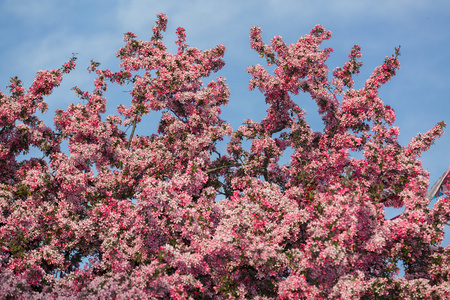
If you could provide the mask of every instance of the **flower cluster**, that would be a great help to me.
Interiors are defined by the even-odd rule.
[[[73,88],[83,102],[56,111],[53,128],[44,124],[36,114],[37,109],[46,112],[45,98],[76,65],[73,57],[60,69],[38,72],[31,88],[25,89],[18,77],[11,80],[9,95],[0,91],[0,299],[380,299],[442,299],[450,297],[450,248],[441,246],[444,236],[443,228],[450,220],[450,197],[444,194],[431,209],[426,195],[429,176],[418,159],[443,133],[444,123],[439,123],[427,133],[417,135],[406,147],[398,143],[399,129],[393,125],[396,113],[378,97],[378,89],[393,77],[399,68],[398,50],[377,67],[361,89],[355,89],[353,76],[359,73],[361,50],[357,45],[351,49],[348,62],[330,73],[326,62],[333,49],[320,47],[332,34],[319,25],[290,46],[277,36],[265,45],[260,27],[251,28],[250,46],[273,67],[273,74],[260,65],[249,67],[249,88],[261,90],[269,107],[266,115],[259,123],[249,119],[235,131],[219,115],[229,99],[229,89],[222,76],[206,84],[201,81],[223,68],[224,45],[204,51],[187,46],[185,29],[177,28],[177,54],[167,52],[162,33],[167,28],[167,16],[159,14],[150,41],[138,40],[134,33],[125,33],[125,45],[117,53],[120,63],[118,71],[102,70],[99,63],[92,61],[88,70],[96,74],[93,92]],[[305,120],[305,113],[291,96],[306,93],[316,102],[324,123],[323,132],[314,132]],[[131,84],[130,103],[117,106],[117,115],[105,116],[108,84]],[[151,111],[162,111],[157,132],[138,136],[134,131]],[[391,220],[385,218],[385,207],[405,207],[404,213]],[[42,157],[20,158],[31,146],[41,150]],[[290,162],[282,166],[280,159],[288,151],[292,152]],[[218,143],[229,137],[225,154],[219,151]],[[69,154],[61,151],[62,142],[69,144]],[[404,265],[405,277],[399,277],[399,264]],[[251,147],[246,151],[242,144],[251,140]],[[352,151],[361,152],[359,158],[352,157]]]

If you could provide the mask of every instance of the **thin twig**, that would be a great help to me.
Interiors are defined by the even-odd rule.
[[[232,164],[228,165],[225,165],[221,166],[211,169],[206,170],[206,173],[211,173],[218,170],[228,167],[238,167],[242,165],[240,164]]]

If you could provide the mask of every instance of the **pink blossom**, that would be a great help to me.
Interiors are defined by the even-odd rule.
[[[0,297],[15,299],[356,299],[366,298],[445,299],[450,296],[450,247],[443,248],[444,226],[450,219],[450,197],[445,193],[431,209],[426,194],[430,178],[418,159],[443,133],[445,123],[441,122],[425,134],[418,134],[406,147],[399,144],[394,110],[379,98],[379,88],[393,77],[399,67],[399,48],[376,69],[361,89],[354,89],[354,78],[360,71],[361,48],[356,44],[350,51],[347,62],[330,73],[326,62],[333,50],[322,45],[332,34],[319,24],[293,44],[287,44],[278,35],[265,45],[259,26],[250,29],[250,46],[274,68],[272,73],[261,65],[248,67],[250,90],[259,89],[268,105],[267,114],[260,122],[248,119],[235,131],[219,115],[231,95],[223,76],[204,82],[223,67],[224,44],[205,51],[187,46],[185,29],[177,28],[176,54],[166,52],[163,34],[167,27],[167,16],[159,13],[150,41],[138,40],[134,33],[125,33],[125,44],[116,54],[121,61],[118,70],[100,69],[100,63],[92,61],[88,71],[95,74],[92,92],[72,88],[83,101],[55,111],[54,128],[39,119],[35,110],[46,111],[47,105],[44,100],[75,66],[75,57],[58,69],[38,72],[30,88],[26,90],[18,78],[11,79],[8,94],[0,92]],[[314,132],[305,119],[305,113],[291,96],[306,92],[316,103],[324,124],[323,131]],[[107,101],[105,94],[109,84],[130,84],[130,102],[117,106],[117,114],[105,116]],[[135,130],[144,126],[141,121],[153,111],[162,111],[157,132],[138,135]],[[403,214],[389,221],[385,218],[385,207],[405,207]],[[39,157],[20,158],[33,147],[42,153]],[[279,158],[292,152],[290,162],[282,165]],[[403,264],[405,276],[400,278],[398,264]],[[61,147],[67,143],[69,151],[63,154]],[[218,143],[226,139],[226,151]],[[351,157],[353,151],[360,152],[359,158]]]

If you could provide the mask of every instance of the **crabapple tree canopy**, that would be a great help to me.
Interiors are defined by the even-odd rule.
[[[247,120],[236,131],[220,117],[221,109],[229,101],[229,91],[224,78],[219,77],[205,84],[202,80],[224,67],[224,45],[204,51],[188,46],[184,28],[178,28],[177,53],[168,52],[162,38],[168,17],[159,14],[150,41],[138,40],[134,33],[125,33],[125,46],[116,53],[121,62],[118,71],[104,70],[93,61],[88,71],[96,74],[92,93],[74,88],[82,102],[56,111],[53,127],[40,120],[36,111],[46,112],[45,98],[75,66],[75,56],[58,69],[38,72],[31,87],[26,90],[18,78],[12,78],[8,93],[0,92],[0,295],[4,299],[376,299],[382,298],[435,299],[450,297],[450,249],[440,245],[444,238],[444,225],[450,220],[450,198],[445,194],[430,208],[427,193],[429,175],[422,167],[419,158],[443,132],[444,122],[439,123],[425,134],[417,134],[406,147],[399,144],[394,110],[378,97],[379,88],[393,77],[399,68],[399,48],[375,69],[362,88],[353,88],[354,78],[362,66],[360,49],[356,44],[350,51],[348,62],[330,72],[326,62],[333,49],[320,47],[332,34],[320,25],[288,46],[278,35],[268,44],[263,42],[259,26],[251,28],[250,45],[266,62],[271,72],[261,65],[248,67],[250,89],[260,91],[269,107],[266,116],[259,122]],[[305,120],[305,113],[291,96],[308,94],[316,103],[324,125],[322,132],[314,132]],[[117,115],[105,115],[107,102],[105,96],[109,84],[130,85],[131,102],[117,106]],[[139,135],[135,131],[151,111],[162,111],[157,132]],[[385,219],[386,207],[405,207],[404,213],[392,220]],[[32,147],[39,149],[43,157],[19,158]],[[289,164],[282,165],[280,159],[287,149],[292,153]],[[61,144],[69,144],[69,153],[63,153]],[[220,151],[219,142],[226,141],[226,151]],[[404,266],[404,277],[399,277],[399,264]],[[251,141],[249,150],[243,145]]]

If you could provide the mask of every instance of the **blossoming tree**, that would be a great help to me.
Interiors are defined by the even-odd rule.
[[[450,297],[450,248],[439,246],[444,238],[443,226],[450,220],[450,197],[440,197],[432,209],[426,196],[429,176],[417,158],[443,133],[444,122],[439,123],[427,133],[417,135],[406,147],[399,144],[394,111],[378,97],[378,88],[393,77],[399,67],[398,50],[377,67],[361,89],[353,88],[353,77],[361,67],[359,46],[353,46],[346,64],[330,73],[325,62],[333,49],[320,49],[321,43],[332,36],[321,25],[289,46],[278,36],[266,45],[262,40],[260,27],[251,28],[251,47],[275,69],[272,75],[261,65],[249,67],[251,90],[260,89],[269,105],[266,116],[259,122],[248,120],[235,131],[219,116],[230,95],[223,77],[204,85],[202,79],[223,68],[225,47],[221,45],[206,51],[187,46],[184,29],[178,28],[177,54],[168,53],[161,37],[168,19],[162,13],[158,18],[150,41],[137,40],[133,33],[124,34],[126,45],[116,53],[121,61],[119,71],[101,70],[94,61],[89,70],[97,74],[93,93],[74,88],[82,102],[56,111],[53,128],[36,117],[36,110],[46,111],[45,98],[75,66],[74,57],[60,69],[38,72],[31,88],[25,89],[18,78],[12,79],[8,94],[0,93],[0,294],[3,299],[299,299],[440,299]],[[130,104],[118,106],[118,115],[105,116],[106,107],[105,90],[112,83],[132,85]],[[314,132],[305,120],[305,113],[290,96],[308,93],[316,103],[324,124],[323,132]],[[145,116],[152,111],[163,111],[157,133],[141,136],[134,133]],[[404,213],[392,220],[385,218],[385,207],[405,207]],[[29,152],[31,146],[39,149],[43,156],[19,160],[19,154]],[[283,165],[278,161],[287,148],[293,153],[289,164]],[[226,153],[220,153],[216,145],[225,138],[229,139]],[[61,152],[62,142],[68,142],[70,154]],[[399,277],[399,265],[403,265],[405,276]],[[242,142],[251,141],[250,149],[244,149]],[[361,158],[351,157],[354,151],[361,152]]]

